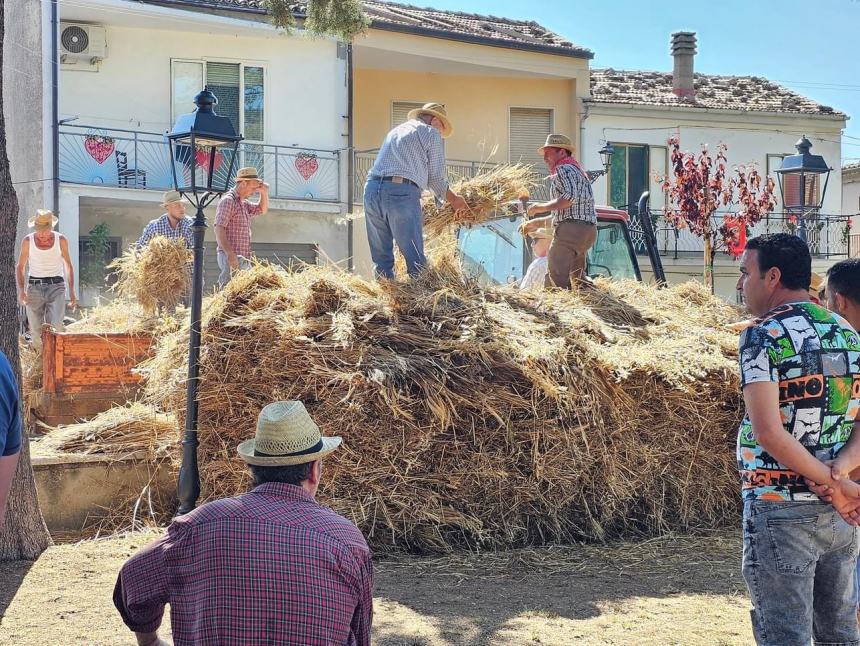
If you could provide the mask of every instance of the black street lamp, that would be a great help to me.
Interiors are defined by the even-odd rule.
[[[207,87],[194,98],[197,108],[194,112],[180,116],[168,137],[174,187],[196,207],[196,215],[193,224],[193,263],[186,416],[182,460],[177,489],[179,504],[177,515],[182,515],[194,509],[200,490],[197,454],[198,444],[197,430],[198,410],[197,402],[203,278],[204,233],[207,227],[204,208],[230,188],[241,135],[237,135],[229,118],[217,115],[213,109],[218,100]]]
[[[799,221],[799,236],[806,241],[806,215],[819,212],[823,203],[831,169],[822,156],[810,154],[811,142],[804,136],[795,144],[798,154],[784,157],[781,168],[776,170],[783,207],[783,211],[796,216]],[[824,178],[823,188],[821,184],[822,174]]]
[[[603,165],[603,170],[587,171],[589,181],[593,183],[598,177],[608,174],[612,158],[615,152],[613,146],[608,142],[598,151]]]

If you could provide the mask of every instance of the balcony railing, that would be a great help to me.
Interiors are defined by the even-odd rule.
[[[163,191],[173,188],[170,150],[164,134],[139,131],[99,128],[66,124],[62,126],[59,135],[59,177],[62,182],[95,186]],[[271,198],[339,202],[341,198],[341,151],[335,151],[257,143],[241,142],[238,151],[237,167],[254,166],[269,185]]]
[[[354,151],[354,172],[353,195],[355,203],[361,203],[363,198],[364,185],[375,160],[378,149],[363,151]],[[487,172],[500,165],[492,162],[487,162],[456,160],[447,160],[446,167],[449,182],[453,184],[460,180],[472,178],[481,173]],[[540,201],[551,200],[548,179],[539,174],[541,178],[541,183],[530,191],[532,199]]]
[[[805,223],[805,236],[812,255],[819,258],[846,257],[860,255],[860,235],[852,235],[850,231],[851,216],[843,215],[818,214],[814,217],[808,217]],[[703,240],[686,229],[678,230],[667,223],[661,212],[651,211],[650,215],[654,223],[659,253],[664,256],[670,256],[676,259],[703,254]],[[800,226],[796,219],[784,213],[774,213],[750,227],[749,238],[769,233],[788,233],[800,235]],[[645,243],[637,219],[633,216],[630,223],[632,240],[638,253],[646,253]],[[719,214],[715,218],[715,225],[720,227],[723,215]],[[635,208],[630,215],[635,215]]]

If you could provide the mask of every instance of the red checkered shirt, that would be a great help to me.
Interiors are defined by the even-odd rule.
[[[266,483],[243,495],[211,502],[173,521],[166,534],[138,552],[123,565],[114,592],[114,602],[128,628],[136,632],[153,632],[160,626],[165,604],[170,604],[174,646],[226,644],[271,644],[305,646],[364,646],[370,644],[373,580],[371,554],[360,531],[349,521],[317,503],[302,487],[279,483]]]
[[[216,213],[215,226],[220,226],[226,229],[227,240],[234,254],[250,258],[251,254],[251,231],[250,227],[251,219],[260,215],[262,211],[259,205],[240,198],[234,187],[219,202]]]

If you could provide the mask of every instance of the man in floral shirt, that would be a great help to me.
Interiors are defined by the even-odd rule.
[[[860,464],[860,434],[852,433],[860,401],[860,338],[844,319],[809,301],[811,258],[806,244],[794,235],[772,234],[750,240],[741,259],[741,276],[738,283],[750,312],[759,318],[741,334],[739,352],[746,415],[738,432],[737,456],[743,487],[743,573],[751,595],[753,631],[758,644],[778,645],[819,643],[860,644],[856,615],[857,591],[853,581],[858,549],[857,510],[860,505],[860,486],[843,476]],[[831,505],[819,499],[809,488],[807,480],[831,487]]]

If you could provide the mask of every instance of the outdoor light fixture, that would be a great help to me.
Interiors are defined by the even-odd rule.
[[[589,181],[593,183],[600,176],[608,174],[611,161],[615,151],[611,143],[607,142],[599,151],[600,158],[603,166],[603,170],[587,171]]]
[[[216,115],[213,109],[218,100],[207,87],[194,98],[197,110],[179,117],[168,138],[174,187],[196,207],[196,215],[193,222],[193,263],[186,416],[182,458],[177,490],[179,501],[178,516],[194,509],[200,490],[197,455],[198,443],[197,431],[198,409],[197,404],[203,275],[204,234],[207,227],[204,208],[229,189],[232,182],[238,147],[243,136],[237,134],[229,118]]]
[[[795,144],[798,154],[783,158],[781,169],[776,170],[782,203],[784,212],[797,217],[799,224],[799,234],[802,239],[806,240],[806,216],[817,213],[822,207],[831,170],[822,156],[809,153],[812,145],[805,135]],[[823,187],[820,182],[823,175]]]

